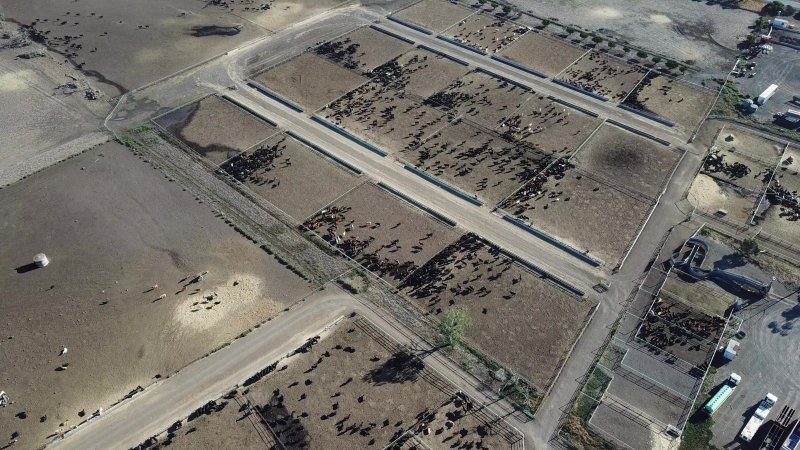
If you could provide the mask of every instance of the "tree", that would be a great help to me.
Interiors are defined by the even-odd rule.
[[[784,4],[781,2],[776,0],[764,6],[763,13],[770,15],[775,16],[780,14],[784,8]]]
[[[609,41],[607,45],[608,45],[609,48],[613,48],[616,47],[617,44],[615,42],[611,41]]]
[[[653,56],[653,62],[657,64],[661,62],[661,57],[659,56]]]
[[[541,27],[542,29],[547,27],[548,25],[552,23],[550,20],[546,19],[542,19],[542,23]]]
[[[471,317],[465,307],[455,307],[448,310],[444,315],[437,327],[439,332],[446,338],[446,345],[451,346],[462,343],[467,329],[471,323]]]
[[[782,15],[787,16],[793,16],[797,13],[797,9],[794,7],[790,5],[786,5],[783,10]]]
[[[673,60],[667,60],[665,64],[666,64],[666,67],[670,69],[673,69],[677,68],[679,64]]]
[[[648,56],[647,53],[646,53],[642,51],[638,51],[636,55],[640,58],[646,58]]]
[[[568,34],[571,34],[575,32],[576,30],[574,28],[570,27],[566,27],[565,29]]]
[[[588,37],[588,34],[584,32],[580,32],[579,34],[581,38],[586,39],[584,38]]]
[[[745,238],[740,245],[740,251],[745,255],[749,256],[753,256],[757,255],[760,251],[758,241],[754,238]]]

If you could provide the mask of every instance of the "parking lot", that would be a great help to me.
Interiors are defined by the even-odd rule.
[[[757,120],[771,123],[775,114],[784,112],[788,109],[800,109],[800,105],[792,102],[794,95],[800,95],[800,67],[800,52],[795,48],[779,45],[780,42],[789,40],[800,49],[800,33],[776,30],[772,32],[775,40],[772,51],[768,54],[763,54],[752,60],[757,64],[754,70],[756,74],[753,78],[746,77],[731,78],[740,84],[740,90],[742,94],[755,98],[773,83],[779,86],[777,92],[752,116]]]

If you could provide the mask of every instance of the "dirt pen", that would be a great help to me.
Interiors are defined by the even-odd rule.
[[[392,15],[392,17],[421,26],[433,32],[441,32],[469,16],[475,12],[468,8],[442,0],[422,0]]]
[[[653,203],[640,197],[635,197],[598,180],[562,161],[552,164],[549,168],[503,202],[502,208],[522,220],[530,223],[535,228],[557,238],[580,251],[584,251],[602,260],[608,267],[612,267],[621,260],[647,217]]]
[[[500,52],[501,56],[529,68],[537,71],[549,77],[555,77],[584,54],[586,50],[540,33],[531,31],[527,33],[509,45]]]
[[[294,58],[253,77],[254,81],[262,85],[281,96],[301,105],[310,111],[314,111],[324,106],[367,81],[367,78],[312,53],[304,53]]]
[[[386,85],[390,85],[395,89],[424,99],[448,86],[448,85],[468,72],[469,68],[448,58],[421,48],[416,48],[388,62],[373,70],[373,79]]]
[[[253,191],[300,222],[361,182],[355,174],[337,163],[328,159],[300,142],[284,134],[277,134],[256,148],[233,158],[219,167]]]
[[[800,200],[800,165],[800,151],[794,147],[788,147],[776,171],[764,198],[764,206],[768,206],[765,211],[759,211],[757,218],[757,223],[762,226],[765,232],[780,239],[795,243],[800,242]]]
[[[401,155],[412,164],[449,183],[453,184],[468,193],[476,195],[489,204],[494,205],[509,195],[543,169],[552,159],[543,152],[530,147],[509,142],[496,134],[466,122],[462,121],[439,131],[418,147],[404,151]]]
[[[323,209],[306,221],[305,226],[318,234],[341,251],[390,283],[396,285],[446,246],[457,239],[458,232],[373,184],[365,183]]]
[[[639,110],[649,113],[677,124],[689,130],[694,130],[701,122],[716,98],[716,93],[703,88],[691,85],[686,82],[651,71],[633,92],[625,99],[624,104]]]
[[[56,429],[76,425],[99,408],[107,408],[139,386],[146,386],[166,376],[276,314],[315,289],[224,222],[217,214],[119,144],[110,142],[3,189],[0,206],[5,213],[2,231],[15,237],[0,248],[0,256],[10,267],[0,273],[4,294],[0,301],[7,321],[3,337],[0,381],[14,404],[0,410],[0,436],[7,441],[13,432],[20,433],[19,446],[38,449]],[[32,256],[43,251],[51,261],[44,269],[33,269]]]
[[[623,189],[627,189],[655,200],[663,189],[682,155],[681,151],[660,144],[611,125],[602,125],[569,161],[579,169],[594,174],[607,182]]]
[[[626,64],[596,52],[592,51],[585,55],[568,68],[559,76],[560,80],[577,86],[583,89],[613,100],[621,101],[636,85],[642,79],[646,72],[637,67]]]
[[[277,132],[276,128],[229,101],[216,96],[209,96],[199,101],[180,108],[154,119],[154,122],[185,143],[192,149],[215,165],[217,165],[266,139]]]
[[[329,336],[311,340],[293,355],[268,367],[266,376],[217,400],[209,412],[190,419],[178,430],[161,438],[162,442],[169,440],[180,449],[217,447],[230,436],[236,442],[246,436],[249,441],[258,442],[262,437],[268,446],[278,441],[281,448],[296,450],[312,448],[400,448],[412,438],[429,449],[442,450],[453,448],[516,448],[522,437],[499,418],[465,395],[458,392],[457,388],[427,367],[424,361],[410,349],[398,345],[363,318],[343,319]]]
[[[332,103],[321,113],[326,119],[390,152],[399,152],[416,146],[426,137],[445,126],[449,118],[442,112],[423,105],[390,88],[384,87],[380,83],[372,81],[359,87]]]
[[[486,244],[473,234],[468,234],[431,259],[400,286],[401,291],[433,317],[439,317],[453,307],[465,307],[473,321],[467,331],[468,340],[482,351],[496,359],[505,366],[532,382],[540,394],[546,392],[555,379],[579,333],[590,318],[597,303],[593,300],[580,298],[549,282],[515,262],[497,248]]]
[[[491,54],[496,53],[505,46],[513,42],[527,31],[527,28],[518,26],[510,22],[505,21],[486,14],[479,13],[470,16],[459,22],[445,31],[444,35],[468,45],[479,49]]]
[[[365,26],[338,38],[315,47],[312,52],[325,57],[352,70],[370,71],[410,49],[413,45],[367,26]]]

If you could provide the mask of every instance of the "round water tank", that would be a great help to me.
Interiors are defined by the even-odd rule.
[[[37,267],[44,267],[48,265],[49,261],[47,257],[44,253],[40,253],[36,255],[35,255],[33,259],[34,263]]]

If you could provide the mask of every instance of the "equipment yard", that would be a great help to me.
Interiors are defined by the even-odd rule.
[[[229,101],[218,96],[209,96],[199,101],[175,110],[154,120],[156,124],[163,128],[214,165],[218,165],[265,140],[276,132],[275,127],[251,114]]]
[[[514,372],[531,381],[541,394],[549,389],[583,327],[591,317],[597,304],[594,299],[578,297],[519,264],[498,249],[482,241],[477,235],[468,234],[443,250],[402,283],[400,289],[430,316],[440,317],[452,308],[465,307],[473,321],[466,337],[487,355],[491,355]],[[561,322],[556,318],[569,316],[576,320]]]
[[[579,87],[585,90],[616,101],[622,101],[644,76],[646,72],[638,67],[621,62],[597,52],[589,52],[566,69],[558,78],[563,81]]]
[[[372,183],[365,183],[328,205],[305,222],[305,226],[341,250],[344,254],[360,263],[369,270],[379,275],[392,285],[396,285],[449,244],[455,241],[458,235],[456,231]]]

